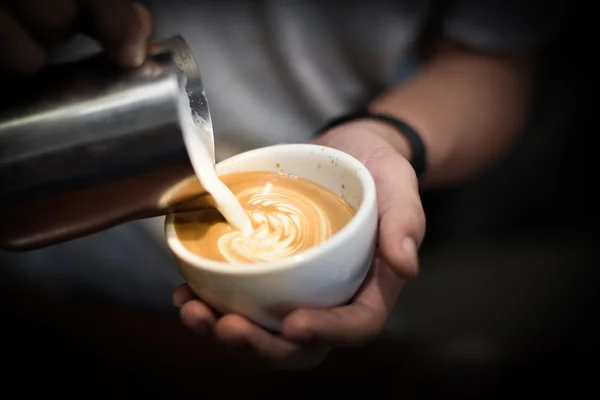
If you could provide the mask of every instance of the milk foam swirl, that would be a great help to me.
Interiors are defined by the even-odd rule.
[[[254,226],[254,232],[250,234],[245,234],[239,231],[231,231],[224,234],[218,240],[219,251],[229,263],[250,263],[271,261],[291,256],[327,239],[331,236],[331,225],[325,212],[317,203],[307,196],[296,191],[281,187],[275,187],[268,185],[263,188],[252,188],[241,191],[237,196],[240,201],[244,206]]]
[[[204,207],[212,202],[202,205],[198,203],[199,210],[177,215],[175,219],[175,229],[180,240],[188,250],[198,255],[212,260],[234,264],[249,264],[272,261],[296,255],[328,239],[342,228],[354,216],[354,210],[344,199],[333,192],[313,182],[293,176],[269,172],[238,172],[219,177],[232,191],[250,220],[252,227],[250,231],[243,232],[235,228],[213,207]]]

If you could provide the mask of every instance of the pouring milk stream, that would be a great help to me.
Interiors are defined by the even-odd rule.
[[[185,90],[187,79],[183,76],[180,85],[180,95],[178,109],[183,137],[192,166],[198,179],[207,192],[212,195],[217,205],[217,209],[232,226],[241,231],[245,235],[250,235],[253,231],[251,220],[235,196],[227,186],[220,180],[217,174],[214,162],[206,143],[201,139],[199,129],[200,129],[193,119],[188,95]]]

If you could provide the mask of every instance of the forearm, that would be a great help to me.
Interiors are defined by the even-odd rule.
[[[455,183],[469,178],[489,167],[510,149],[522,131],[528,115],[532,89],[533,57],[528,55],[506,56],[492,56],[479,54],[445,43],[434,54],[415,77],[398,87],[390,89],[371,105],[371,110],[390,114],[409,123],[421,134],[427,149],[428,169],[423,181],[426,186],[437,186]],[[406,156],[410,156],[403,137],[388,127],[380,124],[375,128]]]

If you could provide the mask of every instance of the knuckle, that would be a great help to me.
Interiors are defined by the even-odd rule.
[[[381,146],[373,150],[365,161],[365,166],[370,170],[378,174],[380,173],[384,174],[392,172],[396,169],[398,165],[399,155],[393,148],[385,146]]]
[[[416,239],[420,242],[423,238],[425,233],[427,224],[427,220],[422,203],[419,201],[415,201],[413,204],[413,210],[412,214],[414,219],[415,234],[418,235]]]
[[[423,208],[422,204],[418,200],[414,200],[405,206],[403,214],[405,216],[402,218],[405,226],[406,226],[406,234],[413,236],[415,240],[421,240],[425,227],[426,223],[426,219]]]

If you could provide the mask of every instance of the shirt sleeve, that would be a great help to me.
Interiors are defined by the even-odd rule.
[[[568,14],[567,2],[562,0],[501,0],[456,0],[448,3],[442,22],[442,31],[445,36],[463,45],[485,52],[509,52],[535,50],[546,45],[556,37],[560,32]]]

